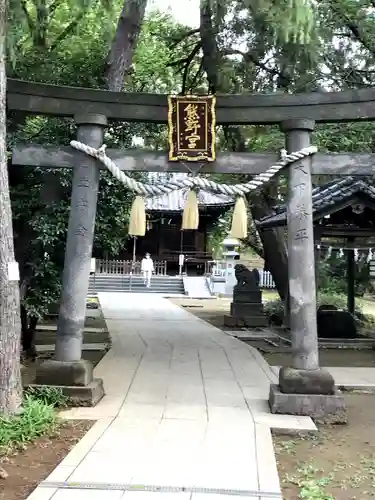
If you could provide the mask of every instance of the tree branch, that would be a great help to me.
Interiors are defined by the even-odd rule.
[[[205,1],[201,0],[200,5],[200,36],[202,45],[203,57],[202,59],[203,67],[206,73],[209,84],[209,89],[213,94],[219,90],[220,82],[218,71],[219,63],[219,56],[216,38],[216,31],[214,28],[212,20],[213,16],[213,12],[211,7],[211,3],[207,0]]]
[[[26,1],[24,0],[21,1],[21,6],[24,13],[31,36],[33,36],[34,32],[35,32],[35,25],[33,21],[27,8]]]
[[[172,43],[172,48],[174,48],[178,45],[184,40],[195,34],[199,33],[199,28],[195,28],[195,29],[190,30],[180,34],[180,35],[171,36],[169,39]]]
[[[245,53],[240,50],[236,49],[227,49],[222,52],[222,54],[227,56],[230,55],[239,55],[243,57],[244,61],[248,63],[251,62],[256,66],[272,75],[279,77],[279,84],[280,88],[288,89],[291,83],[291,79],[290,76],[286,75],[284,71],[269,67],[267,64],[260,61],[250,52]]]
[[[53,51],[65,38],[73,32],[78,25],[81,20],[85,15],[87,11],[81,11],[73,21],[61,32],[51,44],[49,48],[49,50]]]
[[[372,47],[370,42],[366,38],[366,37],[361,31],[360,27],[353,21],[349,18],[347,14],[342,11],[341,6],[336,4],[336,6],[334,1],[332,4],[332,8],[343,20],[346,26],[355,39],[356,40],[363,45],[363,47],[367,49],[374,57],[375,55],[375,47]],[[375,0],[373,4],[374,6]]]

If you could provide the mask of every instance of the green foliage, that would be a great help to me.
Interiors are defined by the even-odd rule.
[[[346,310],[347,306],[347,299],[345,295],[333,292],[319,292],[317,298],[317,308],[324,305],[332,305],[339,309]],[[284,314],[284,303],[280,299],[276,299],[271,301],[267,301],[264,305],[265,314],[269,317],[275,314],[278,318],[282,318]],[[361,315],[362,309],[361,305],[357,303],[356,306],[356,312]]]
[[[345,295],[332,292],[319,292],[317,299],[317,306],[319,307],[325,305],[332,305],[338,308],[343,310],[347,309],[347,298]],[[356,306],[357,312],[361,312],[361,307],[358,303]]]
[[[264,307],[264,311],[267,316],[270,317],[274,315],[281,319],[284,315],[284,311],[285,309],[284,304],[282,300],[278,298],[279,299],[272,300],[265,302]]]
[[[103,86],[106,59],[117,20],[113,15],[119,13],[123,3],[119,0],[112,5],[112,15],[106,11],[104,17],[111,18],[111,26],[104,22],[101,1],[92,1],[71,7],[70,0],[56,3],[54,12],[47,15],[38,11],[35,3],[31,0],[25,4],[30,17],[17,27],[23,34],[17,41],[17,56],[8,69],[8,75],[15,78],[55,84],[98,88]],[[20,263],[21,284],[26,283],[26,294],[21,298],[29,314],[41,319],[59,298],[69,212],[72,170],[24,169],[20,172],[10,167],[11,191],[17,259]],[[183,29],[168,16],[155,12],[150,14],[143,27],[134,60],[134,72],[127,77],[128,90],[176,92],[180,90],[180,77],[175,75],[175,70],[167,64],[172,55],[183,54],[184,44],[172,51],[171,42]],[[133,196],[107,172],[101,171],[93,252],[95,257],[116,256],[128,243],[127,224]],[[76,134],[73,120],[38,116],[34,117],[21,117],[11,115],[8,121],[8,145],[37,142],[46,145],[67,145]],[[134,136],[143,138],[147,149],[165,148],[167,144],[166,126],[143,124],[110,123],[105,135],[105,142],[108,147],[131,149]],[[143,179],[141,174],[132,175],[136,178]]]
[[[298,469],[296,474],[292,476],[287,476],[287,481],[298,486],[300,489],[298,499],[301,500],[334,500],[334,497],[330,494],[326,492],[326,488],[329,484],[332,478],[331,475],[321,476],[324,472],[310,465],[307,465]]]
[[[337,90],[375,85],[375,18],[365,0],[322,0],[318,2],[307,0],[217,0],[212,2],[214,30],[219,54],[217,70],[222,77],[222,91],[230,93],[253,92],[295,92]],[[15,78],[64,85],[97,88],[103,87],[106,61],[122,1],[94,0],[65,0],[53,3],[53,8],[45,9],[45,1],[27,0],[22,4],[11,0],[9,12],[8,49],[8,75]],[[24,303],[33,315],[41,317],[59,296],[71,190],[71,172],[33,169],[11,185],[17,253],[27,253],[21,261],[21,281],[29,280]],[[207,84],[200,47],[201,40],[198,32],[174,22],[169,15],[151,12],[145,21],[134,58],[132,71],[127,75],[126,90],[148,92],[207,92]],[[104,171],[101,175],[94,247],[95,256],[116,255],[127,243],[126,229],[131,196]],[[22,117],[11,115],[9,119],[8,148],[16,142],[66,145],[75,136],[75,127],[71,120],[42,117]],[[321,151],[374,151],[373,124],[362,122],[318,126],[314,134],[314,142]],[[218,150],[279,151],[283,144],[283,136],[277,127],[218,127]],[[165,149],[167,145],[166,127],[158,125],[111,123],[104,139],[109,146],[130,149],[135,137],[141,137],[147,150]],[[332,265],[329,271],[322,270],[323,290],[345,292],[345,282]],[[264,190],[268,204],[285,201],[286,181],[281,178]],[[226,215],[211,234],[211,246],[217,248],[228,231],[229,219]],[[212,176],[220,181],[237,182],[247,180],[247,176]],[[45,195],[50,189],[53,178],[60,186],[54,200]],[[252,230],[248,243],[259,253],[259,239]],[[357,276],[357,294],[367,287],[366,278]],[[315,178],[314,183],[318,184],[328,179]]]
[[[69,401],[69,397],[65,396],[60,388],[45,386],[38,387],[32,387],[28,388],[25,394],[29,396],[31,399],[36,400],[42,403],[47,406],[51,406],[55,408],[61,408],[66,407]]]
[[[318,266],[319,280],[319,290],[322,292],[337,294],[347,294],[348,285],[347,276],[347,264],[345,256],[342,258],[337,255],[337,251],[333,253],[329,259],[324,261],[320,261]],[[362,259],[362,260],[356,263],[355,272],[355,282],[354,286],[356,296],[362,296],[367,292],[372,291],[372,286],[369,274],[369,267],[366,261]]]
[[[28,443],[43,435],[53,432],[57,427],[59,422],[53,405],[48,405],[30,395],[25,395],[24,402],[21,414],[9,417],[0,417],[0,453],[6,453],[10,449],[24,447]]]

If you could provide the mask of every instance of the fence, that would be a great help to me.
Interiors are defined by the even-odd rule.
[[[141,261],[121,260],[112,260],[96,259],[96,274],[123,275],[139,275],[142,273],[141,268]],[[167,261],[154,261],[154,271],[156,275],[163,275],[163,276],[167,274]]]
[[[225,275],[225,265],[226,265],[225,261],[210,261],[205,263],[205,276],[214,276],[219,277]],[[274,289],[276,288],[271,272],[263,269],[258,269],[260,277],[260,281],[259,286],[264,289]]]

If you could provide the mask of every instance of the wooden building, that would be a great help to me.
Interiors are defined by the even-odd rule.
[[[191,275],[199,275],[204,273],[205,263],[213,259],[209,238],[209,234],[216,222],[234,203],[234,198],[224,195],[215,195],[207,191],[202,190],[198,192],[199,216],[199,226],[197,230],[181,230],[182,215],[187,195],[188,189],[174,190],[167,194],[146,199],[147,227],[146,235],[136,239],[136,260],[140,260],[146,253],[150,253],[154,261],[166,261],[167,274],[175,274],[178,270],[178,260],[181,253],[185,255],[185,262],[184,271]],[[133,259],[133,239],[118,257],[120,259],[129,260]],[[186,174],[173,174],[179,177]]]
[[[375,248],[375,188],[363,178],[348,176],[313,189],[312,195],[313,205],[314,239],[316,251],[316,260],[322,257],[323,253],[331,250],[340,251],[346,255],[347,265],[347,308],[350,313],[354,313],[355,307],[355,287],[356,259],[370,258]],[[286,205],[274,207],[273,213],[257,222],[257,227],[264,229],[286,225],[287,221]],[[301,217],[303,217],[303,207],[301,207]],[[319,282],[319,276],[317,276],[317,285]]]

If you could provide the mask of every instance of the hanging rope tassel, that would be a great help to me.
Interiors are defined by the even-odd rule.
[[[186,202],[183,213],[182,220],[182,230],[194,230],[198,229],[199,223],[199,213],[197,193],[195,189],[189,190]]]
[[[130,213],[129,228],[128,233],[132,236],[144,236],[146,232],[146,215],[144,198],[138,194],[134,200],[131,209]]]
[[[241,239],[245,239],[248,234],[248,228],[247,207],[245,199],[243,196],[237,198],[235,205],[232,217],[232,222],[230,234],[231,238]]]

